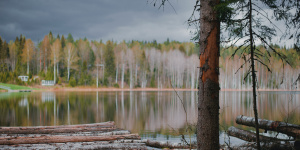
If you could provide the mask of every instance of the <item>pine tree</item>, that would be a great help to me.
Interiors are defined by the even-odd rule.
[[[234,57],[239,51],[240,55],[239,58],[243,58],[244,62],[238,71],[243,68],[245,64],[249,64],[250,67],[247,70],[244,80],[250,75],[252,80],[253,100],[253,107],[255,119],[256,131],[256,135],[257,149],[261,149],[260,146],[259,133],[258,122],[257,99],[256,91],[258,87],[257,71],[255,65],[257,64],[265,66],[270,73],[271,71],[269,65],[270,61],[271,53],[278,56],[282,61],[288,63],[287,58],[284,54],[274,48],[274,47],[271,43],[272,37],[276,35],[276,28],[280,30],[270,19],[268,13],[260,6],[266,6],[270,10],[274,12],[278,11],[279,7],[274,0],[270,0],[252,1],[253,0],[237,1],[234,0],[230,1],[226,1],[219,6],[220,14],[219,16],[221,21],[225,22],[225,27],[229,32],[229,39],[234,41],[232,46],[240,41],[244,42],[236,48],[231,56]],[[259,40],[265,48],[270,50],[263,51],[257,47],[256,41]],[[265,25],[263,20],[260,18],[264,18],[270,25]]]
[[[104,53],[105,63],[105,78],[108,78],[109,82],[111,83],[115,76],[115,58],[113,48],[113,43],[111,41],[107,41],[106,46]]]
[[[72,33],[69,33],[67,38],[67,42],[74,43],[74,40],[72,35],[70,34]]]
[[[61,40],[61,44],[62,50],[66,45],[66,38],[65,40],[64,35],[62,35]]]
[[[3,42],[0,36],[0,60],[2,64],[4,62],[2,62],[4,58],[4,54],[3,50],[2,46],[3,48]]]

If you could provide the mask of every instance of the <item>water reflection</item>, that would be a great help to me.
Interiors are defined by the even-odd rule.
[[[54,101],[55,97],[56,96],[54,92],[42,92],[41,96],[42,94],[41,100],[42,98],[42,102],[49,102]]]
[[[140,133],[141,137],[163,138],[168,139],[173,138],[177,138],[178,133],[172,132],[175,129],[180,131],[184,129],[186,125],[185,120],[185,114],[180,100],[175,92],[136,92],[132,91],[130,92],[48,92],[16,93],[10,94],[4,93],[0,93],[0,126],[30,126],[53,125],[74,124],[91,123],[109,121],[115,121],[118,127],[130,130],[135,133]],[[300,92],[260,92],[258,95],[258,110],[260,118],[266,118],[272,120],[281,120],[296,124],[300,124]],[[230,126],[235,125],[235,116],[242,115],[253,116],[251,92],[220,92],[220,122],[221,130],[225,130]],[[189,123],[196,124],[197,116],[197,92],[178,92],[186,109]],[[224,135],[219,137],[223,139]]]

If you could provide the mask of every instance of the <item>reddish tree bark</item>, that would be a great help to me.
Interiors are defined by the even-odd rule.
[[[219,82],[219,52],[220,30],[220,23],[217,17],[217,12],[213,9],[219,2],[219,0],[200,0],[200,38],[199,42],[200,46],[200,71],[199,78],[198,109],[197,142],[198,149],[219,149],[219,89],[220,91]]]

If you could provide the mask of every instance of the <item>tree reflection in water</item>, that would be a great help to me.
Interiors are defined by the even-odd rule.
[[[159,139],[178,138],[178,132],[173,132],[172,129],[176,129],[180,133],[185,127],[185,114],[181,102],[174,92],[139,92],[135,91],[127,92],[117,92],[43,92],[21,93],[0,93],[0,126],[32,126],[55,125],[91,123],[109,121],[115,121],[118,127],[130,130],[134,133],[138,133],[143,137],[150,137]],[[300,92],[260,92],[258,96],[258,107],[259,117],[271,120],[277,120],[288,121],[289,123],[300,124]],[[251,92],[220,92],[220,120],[221,130],[225,130],[232,125],[239,126],[235,124],[235,117],[239,115],[253,116],[252,107]],[[184,92],[178,92],[183,101],[186,108],[189,123],[195,124],[197,120],[197,91],[188,91]],[[240,127],[244,129],[251,129],[244,127]]]

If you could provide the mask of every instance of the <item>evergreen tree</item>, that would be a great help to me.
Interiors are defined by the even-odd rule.
[[[4,60],[9,59],[9,55],[10,57],[9,52],[9,47],[7,42],[5,40],[3,43],[2,52]]]
[[[74,40],[72,35],[70,34],[72,33],[69,33],[67,38],[67,42],[74,43]]]
[[[240,41],[244,42],[239,46],[235,50],[232,55],[233,56],[237,55],[237,52],[239,52],[244,61],[244,64],[237,70],[240,70],[246,64],[250,64],[244,79],[251,75],[252,86],[253,94],[253,107],[255,119],[256,131],[256,135],[257,149],[261,150],[260,146],[259,133],[258,123],[257,100],[256,89],[258,88],[257,71],[257,67],[254,65],[262,65],[266,67],[269,72],[271,72],[269,65],[270,61],[271,53],[273,53],[279,57],[283,62],[289,63],[286,56],[275,48],[271,43],[272,37],[276,35],[276,28],[280,30],[274,23],[270,20],[269,15],[261,6],[267,7],[270,10],[274,12],[279,11],[279,6],[275,0],[265,0],[255,1],[251,0],[237,1],[234,0],[230,1],[226,1],[222,3],[224,5],[220,5],[218,9],[220,10],[219,15],[220,20],[226,23],[225,27],[229,32],[229,40],[235,41],[234,44]],[[270,50],[262,51],[255,42],[259,40],[263,46]],[[269,25],[265,24],[264,20],[266,20]]]
[[[111,41],[107,41],[106,46],[104,53],[105,63],[105,76],[110,82],[111,83],[115,76],[115,58],[113,48],[113,43]]]
[[[0,36],[0,59],[1,63],[4,58],[3,49],[3,47],[2,49],[3,45],[3,42]]]
[[[88,68],[93,68],[95,65],[95,61],[96,59],[95,54],[91,49],[89,52],[89,56],[88,63],[90,67]]]
[[[52,44],[54,42],[54,38],[52,32],[50,31],[48,35],[50,44]]]
[[[61,40],[61,46],[63,50],[66,45],[66,38],[65,40],[64,35],[62,35]]]
[[[15,41],[15,42],[17,46],[17,56],[16,71],[17,75],[21,75],[19,74],[24,73],[26,72],[22,72],[22,64],[21,62],[22,58],[21,54],[22,56],[22,51],[24,47],[25,41],[26,40],[24,36],[22,35],[21,34],[19,38],[17,37]]]

